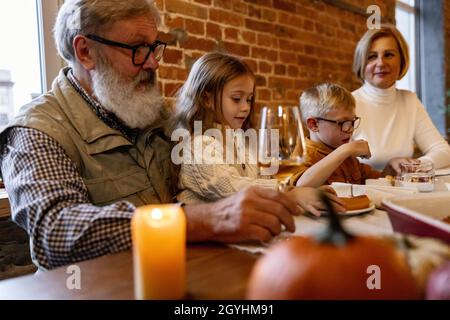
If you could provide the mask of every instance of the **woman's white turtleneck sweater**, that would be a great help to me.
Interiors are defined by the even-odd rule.
[[[442,137],[432,122],[424,107],[416,95],[410,91],[397,89],[393,86],[387,89],[379,89],[366,82],[362,87],[353,92],[356,102],[356,115],[362,118],[360,126],[354,133],[353,140],[363,139],[368,141],[372,157],[361,161],[381,170],[390,159],[397,157],[413,157],[415,143],[424,155],[420,159],[431,160],[437,169],[450,166],[450,146]]]

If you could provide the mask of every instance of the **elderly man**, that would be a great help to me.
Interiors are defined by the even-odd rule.
[[[172,202],[176,177],[170,159],[170,144],[164,124],[167,118],[157,86],[156,72],[166,44],[157,40],[160,15],[151,0],[66,0],[58,15],[54,32],[59,53],[70,66],[63,69],[53,83],[51,90],[22,108],[20,114],[2,133],[1,169],[10,199],[14,221],[26,229],[29,235],[33,262],[43,270],[131,248],[130,221],[136,206],[153,203]],[[227,242],[269,239],[284,228],[293,232],[295,227],[292,215],[298,214],[301,209],[283,194],[267,189],[250,188],[219,202],[184,207],[188,222],[188,241],[209,240]]]

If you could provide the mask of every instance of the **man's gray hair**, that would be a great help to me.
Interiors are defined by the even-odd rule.
[[[158,26],[161,21],[159,11],[154,4],[154,0],[66,0],[59,10],[54,29],[54,35],[56,46],[61,57],[65,59],[70,64],[75,62],[75,55],[73,45],[73,41],[76,35],[81,34],[97,33],[108,28],[115,22],[130,18],[144,15],[148,15],[152,16]]]

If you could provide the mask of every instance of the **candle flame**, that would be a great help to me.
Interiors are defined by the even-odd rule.
[[[152,219],[157,220],[161,220],[163,217],[163,212],[158,208],[156,208],[152,210],[151,215]]]

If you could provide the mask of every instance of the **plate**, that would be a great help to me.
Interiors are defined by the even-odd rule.
[[[343,213],[341,213],[339,214],[345,216],[350,215],[355,215],[363,213],[369,212],[375,209],[375,204],[371,203],[371,205],[369,207],[361,209],[347,211]]]
[[[450,175],[450,168],[443,168],[445,169],[441,169],[435,170],[435,176],[443,176]]]
[[[376,208],[375,204],[371,202],[369,207],[361,209],[356,210],[352,210],[338,213],[339,215],[344,217],[347,216],[351,216],[369,212],[375,209]],[[320,216],[313,215],[312,213],[308,212],[304,213],[304,215],[315,220],[320,219],[325,217],[328,213],[327,211],[321,211],[320,210],[321,214]]]

